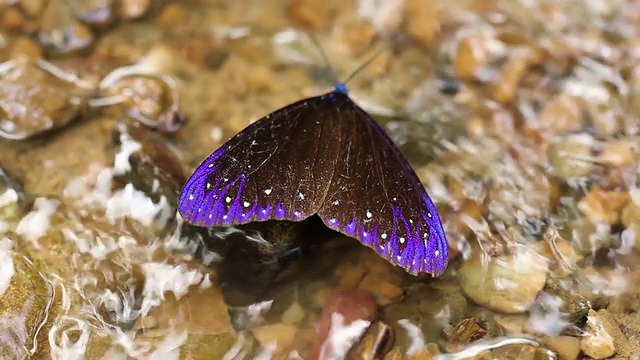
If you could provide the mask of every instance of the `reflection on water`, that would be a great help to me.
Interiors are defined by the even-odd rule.
[[[640,250],[639,147],[638,5],[616,0],[595,2],[487,1],[426,2],[418,0],[391,1],[380,7],[374,1],[205,2],[121,1],[86,1],[76,10],[64,2],[9,2],[0,5],[0,130],[0,221],[0,358],[193,358],[238,359],[377,358],[392,359],[541,358],[632,358],[640,356],[639,261]],[[342,77],[390,40],[394,44],[348,84],[356,102],[376,116],[412,162],[441,213],[450,243],[450,268],[439,278],[409,276],[354,240],[316,229],[299,231],[279,223],[273,233],[237,228],[206,230],[186,226],[175,212],[177,192],[196,165],[225,140],[259,117],[296,100],[325,91],[331,76],[312,42],[293,26],[309,26]]]

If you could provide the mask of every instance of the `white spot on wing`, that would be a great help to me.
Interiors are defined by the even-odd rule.
[[[432,218],[432,214],[429,212],[427,212],[427,216],[430,218]]]
[[[305,198],[304,194],[300,192],[299,191],[298,196],[301,200],[304,200]]]
[[[436,255],[434,256],[439,256],[440,253],[439,250],[436,250],[434,254]]]
[[[194,194],[190,194],[189,196],[189,200],[194,200]]]
[[[244,202],[243,203],[244,208],[245,207],[249,207],[250,205],[250,203],[246,201]]]
[[[339,200],[336,200],[332,202],[332,204],[337,206],[338,204],[339,206]]]
[[[399,240],[400,243],[403,244],[405,243],[405,238],[404,237],[400,237]]]
[[[272,191],[272,189],[270,188],[266,189],[265,188],[264,192],[266,195],[270,195]]]
[[[232,199],[230,197],[226,197],[225,200],[227,203],[230,203]]]
[[[372,214],[371,212],[367,210],[366,215],[366,217],[370,219],[371,217],[372,219]]]
[[[387,237],[387,235],[388,234],[385,233],[381,234],[381,238],[384,239],[388,238]]]

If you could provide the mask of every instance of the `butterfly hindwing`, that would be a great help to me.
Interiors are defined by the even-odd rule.
[[[380,126],[372,118],[345,95],[337,93],[335,97],[340,109],[338,113],[339,121],[332,120],[340,141],[342,160],[335,163],[335,173],[330,183],[325,201],[318,213],[327,226],[359,240],[376,251],[391,262],[404,268],[411,273],[427,272],[439,275],[446,267],[448,256],[446,239],[435,207],[415,173],[400,151]]]

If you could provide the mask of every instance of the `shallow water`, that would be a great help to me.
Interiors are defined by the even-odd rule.
[[[374,359],[639,358],[640,352],[640,275],[639,108],[640,6],[631,1],[607,0],[592,2],[562,1],[327,1],[92,1],[64,2],[25,0],[0,3],[0,261],[0,353],[3,358],[144,358],[305,359],[324,354],[325,358]],[[379,121],[410,160],[440,212],[449,239],[450,266],[442,277],[410,276],[352,239],[329,232],[309,250],[288,252],[285,260],[262,255],[277,248],[254,236],[247,242],[236,229],[203,230],[184,225],[175,210],[178,190],[197,165],[225,141],[253,121],[296,100],[326,92],[336,80],[308,33],[314,35],[342,80],[384,46],[385,50],[349,82],[350,97]]]

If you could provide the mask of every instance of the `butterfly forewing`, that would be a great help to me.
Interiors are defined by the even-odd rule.
[[[428,272],[438,276],[446,267],[448,255],[446,239],[436,209],[410,166],[399,150],[378,124],[343,93],[335,91],[326,95],[300,101],[275,112],[251,125],[230,140],[202,163],[185,185],[179,199],[179,210],[187,222],[204,227],[229,225],[273,219],[301,220],[318,213],[327,226],[359,240],[395,264],[401,266],[411,273]]]
[[[179,199],[179,210],[186,221],[195,225],[207,227],[240,224],[271,219],[301,220],[315,214],[323,202],[327,179],[334,169],[331,165],[338,160],[338,150],[325,136],[331,124],[320,120],[326,117],[327,108],[317,107],[323,103],[315,97],[295,103],[253,123],[226,143],[201,164],[184,186]]]

